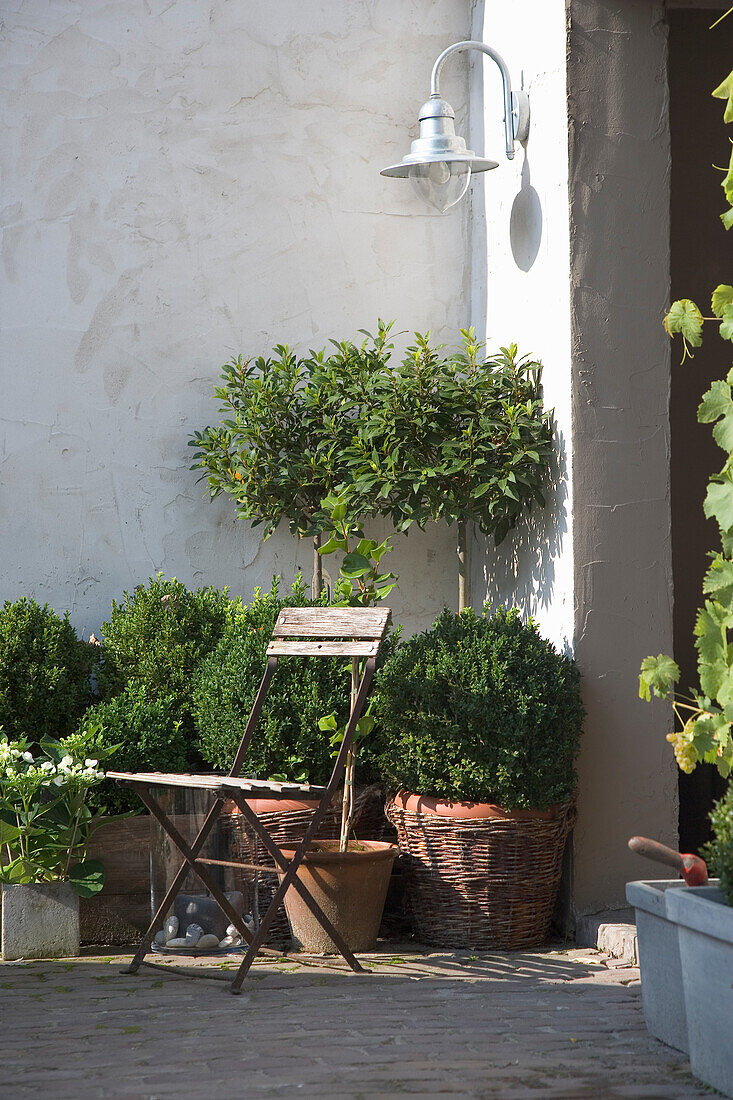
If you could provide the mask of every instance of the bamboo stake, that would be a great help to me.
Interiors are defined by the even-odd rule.
[[[339,852],[343,853],[347,852],[348,841],[353,819],[354,799],[353,786],[355,766],[355,752],[352,744],[347,757],[344,779],[344,788],[342,802],[342,811]],[[357,696],[359,679],[359,663],[358,658],[352,658],[350,712],[353,713]]]

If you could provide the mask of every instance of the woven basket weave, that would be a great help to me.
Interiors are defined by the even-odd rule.
[[[417,940],[431,946],[514,950],[535,946],[547,940],[558,887],[566,839],[575,819],[574,802],[561,804],[552,820],[458,819],[409,811],[389,800],[385,812],[397,830],[408,903]]]
[[[221,817],[220,836],[223,849],[229,853],[228,858],[271,868],[276,864],[251,829],[241,813],[235,812]],[[356,790],[354,804],[354,819],[353,834],[360,839],[381,840],[387,823],[381,786],[376,784]],[[259,818],[278,847],[299,843],[312,819],[314,809],[304,809],[260,814]],[[278,908],[268,931],[267,942],[271,945],[283,945],[291,939],[290,926],[282,903]],[[339,799],[328,811],[318,831],[318,837],[322,839],[339,839],[342,807]],[[257,897],[260,916],[264,916],[278,885],[277,876],[266,874],[258,878]],[[242,870],[239,888],[250,898],[253,892],[254,872]]]

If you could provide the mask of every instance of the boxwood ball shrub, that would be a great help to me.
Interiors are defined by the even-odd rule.
[[[95,660],[95,648],[79,639],[66,613],[63,618],[47,605],[41,606],[32,599],[22,598],[13,603],[6,601],[0,612],[0,724],[9,741],[26,737],[35,742],[46,736],[60,738],[71,732],[91,698],[90,674]]]
[[[190,694],[192,677],[199,662],[216,647],[236,610],[237,602],[229,600],[226,591],[210,587],[190,590],[176,578],[168,579],[159,574],[146,585],[138,585],[132,594],[125,592],[121,603],[113,602],[110,618],[103,625],[103,661],[99,677],[100,690],[104,700],[116,696],[129,684],[145,685],[150,696],[173,696],[177,701],[179,713],[185,727],[190,729]]]
[[[729,905],[733,906],[733,782],[730,782],[725,794],[715,805],[710,817],[714,839],[705,848],[702,854],[708,863],[710,874],[720,878],[720,885]]]
[[[330,775],[333,764],[328,734],[318,729],[318,719],[335,711],[339,725],[347,720],[349,710],[350,662],[321,658],[280,658],[242,770],[264,779],[279,774],[293,780],[303,775],[312,783],[324,783]],[[240,609],[215,651],[203,661],[193,682],[192,707],[200,754],[207,763],[228,772],[245,729],[249,713],[266,665],[266,648],[280,609],[287,606],[316,606],[326,604],[325,594],[317,602],[306,598],[298,585],[287,598],[278,597],[276,585],[271,593],[256,593],[251,604]],[[359,781],[367,783],[377,778],[373,751],[366,742],[360,753]]]
[[[84,747],[85,756],[95,757],[116,746],[115,750],[107,761],[107,766],[114,771],[144,772],[155,771],[179,773],[188,770],[188,740],[182,728],[176,696],[155,696],[145,684],[130,683],[120,694],[89,709],[80,722],[76,736]],[[91,795],[90,807],[99,812],[104,808],[114,814],[130,811],[141,813],[147,812],[135,792],[121,787],[114,782],[105,780]]]
[[[457,616],[445,609],[429,631],[412,637],[388,660],[378,676],[374,710],[381,747],[379,761],[384,778],[393,789],[403,788],[425,795],[457,801],[490,801],[509,809],[544,809],[571,796],[575,783],[574,765],[584,713],[574,663],[541,637],[534,622],[523,623],[517,610],[478,615],[470,608]]]

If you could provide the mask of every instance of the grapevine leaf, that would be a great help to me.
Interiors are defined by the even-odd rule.
[[[728,340],[733,340],[733,304],[729,304],[723,309],[722,320],[719,331],[722,338]]]
[[[713,436],[718,445],[726,452],[733,451],[733,414],[724,418],[713,428]]]
[[[718,701],[724,708],[733,703],[733,672],[726,661],[724,670],[722,671],[720,683],[716,695]]]
[[[716,698],[719,694],[727,672],[729,671],[725,661],[722,657],[714,661],[705,661],[701,659],[699,662],[699,667],[700,685],[705,692],[712,697]]]
[[[722,318],[725,307],[733,303],[733,286],[725,284],[721,284],[713,291],[711,303],[712,312],[717,318]]]
[[[718,742],[717,735],[719,725],[730,728],[723,715],[703,715],[691,724],[692,737],[691,742],[697,754],[701,757],[716,750]]]
[[[673,303],[668,313],[664,319],[664,327],[669,335],[681,334],[685,342],[694,347],[699,347],[702,342],[702,333],[703,317],[698,307],[690,299],[682,299]]]
[[[703,593],[713,593],[733,585],[733,561],[723,558],[722,555],[717,555],[705,576],[703,583]]]
[[[733,485],[728,481],[722,482],[710,481],[704,504],[704,512],[707,518],[715,518],[723,531],[727,531],[733,528]]]
[[[731,72],[719,86],[712,92],[712,97],[727,100],[724,115],[724,121],[727,123],[733,122],[733,72]]]
[[[639,694],[640,698],[650,701],[652,692],[656,696],[662,698],[668,698],[673,683],[678,682],[680,675],[680,669],[674,660],[668,656],[660,654],[656,657],[648,656],[642,662],[639,680]]]
[[[731,386],[727,383],[720,380],[713,382],[709,390],[704,394],[698,410],[697,416],[699,423],[707,423],[715,421],[721,416],[733,414],[733,400],[731,394]]]

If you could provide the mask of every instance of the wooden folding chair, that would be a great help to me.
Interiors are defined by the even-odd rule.
[[[258,952],[263,951],[268,929],[289,886],[296,890],[355,973],[367,973],[296,874],[344,776],[347,758],[374,674],[378,652],[390,621],[390,609],[336,608],[286,608],[279,614],[267,652],[267,664],[240,744],[228,776],[176,774],[107,772],[108,777],[135,791],[184,857],[183,861],[155,915],[126,973],[136,973],[141,965],[201,977],[210,975],[144,961],[153,942],[190,870],[194,871],[249,947],[229,988],[232,993],[240,993],[243,982]],[[342,742],[326,787],[238,778],[280,656],[348,658],[366,659]],[[233,800],[276,864],[272,872],[283,876],[254,936],[221,890],[207,868],[212,865],[233,866],[262,873],[268,870],[245,863],[205,858],[199,855],[227,799]],[[286,860],[247,801],[248,797],[262,797],[270,799],[318,798],[318,805],[291,862]],[[171,791],[178,788],[207,791],[215,798],[194,841],[189,845],[154,798],[151,790]],[[230,981],[227,975],[216,974],[220,980]]]

